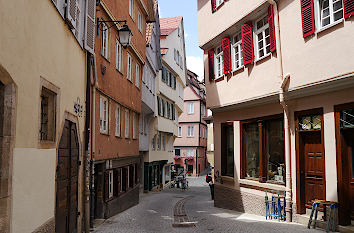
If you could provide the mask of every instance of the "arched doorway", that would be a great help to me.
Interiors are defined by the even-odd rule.
[[[10,230],[10,223],[12,192],[12,179],[13,157],[13,151],[15,136],[15,125],[16,91],[16,87],[11,78],[8,72],[0,65],[0,188],[0,232],[8,233]]]
[[[55,224],[56,233],[77,233],[78,200],[78,180],[79,158],[79,145],[76,124],[68,120],[65,120],[64,126],[58,148],[58,157],[56,181],[56,205]]]

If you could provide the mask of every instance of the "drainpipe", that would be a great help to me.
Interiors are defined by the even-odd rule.
[[[281,105],[283,109],[284,117],[284,129],[285,133],[284,137],[285,143],[285,151],[286,185],[286,196],[285,194],[286,202],[286,211],[287,219],[286,217],[287,222],[292,222],[292,196],[291,181],[292,183],[291,174],[291,158],[290,139],[289,116],[289,110],[284,98],[284,90],[291,76],[288,73],[284,78],[281,47],[280,31],[279,22],[279,14],[277,4],[274,0],[268,0],[269,4],[273,5],[274,11],[274,21],[276,41],[276,47],[278,58],[278,63],[280,83],[281,83],[279,91],[279,100]]]

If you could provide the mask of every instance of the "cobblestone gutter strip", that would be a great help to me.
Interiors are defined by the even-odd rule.
[[[193,196],[188,196],[178,201],[175,205],[173,210],[174,212],[174,221],[172,224],[173,227],[195,227],[195,222],[190,222],[186,213],[185,210],[184,206],[187,201],[193,198]]]

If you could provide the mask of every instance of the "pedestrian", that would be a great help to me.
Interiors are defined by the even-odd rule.
[[[211,199],[214,200],[214,184],[212,183],[212,179],[211,181],[210,179],[209,184],[211,195]]]

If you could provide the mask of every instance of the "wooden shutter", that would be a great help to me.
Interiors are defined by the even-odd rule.
[[[252,24],[250,21],[249,23],[243,24],[241,27],[242,45],[243,53],[244,65],[246,65],[254,62],[254,58],[253,41],[253,37]]]
[[[209,80],[210,82],[214,80],[215,79],[214,66],[214,50],[212,49],[208,51],[208,58],[209,74]]]
[[[216,0],[211,0],[211,6],[212,12],[213,14],[216,10]]]
[[[66,11],[66,20],[70,27],[70,28],[74,28],[76,27],[76,23],[77,7],[77,0],[67,0]]]
[[[274,16],[273,5],[270,5],[268,9],[268,20],[269,24],[270,42],[270,51],[273,52],[276,50],[276,44],[275,31],[274,20]]]
[[[349,18],[349,17],[354,15],[354,0],[343,0],[344,6],[344,17],[345,19]]]
[[[314,9],[313,0],[301,0],[301,10],[302,20],[303,36],[304,38],[308,36],[313,34],[315,31],[314,13]]]
[[[86,0],[86,11],[85,22],[85,49],[92,54],[94,54],[95,36],[95,20],[96,4],[96,0]]]
[[[231,51],[230,42],[230,38],[227,37],[222,40],[223,59],[224,70],[224,74],[231,72]]]

